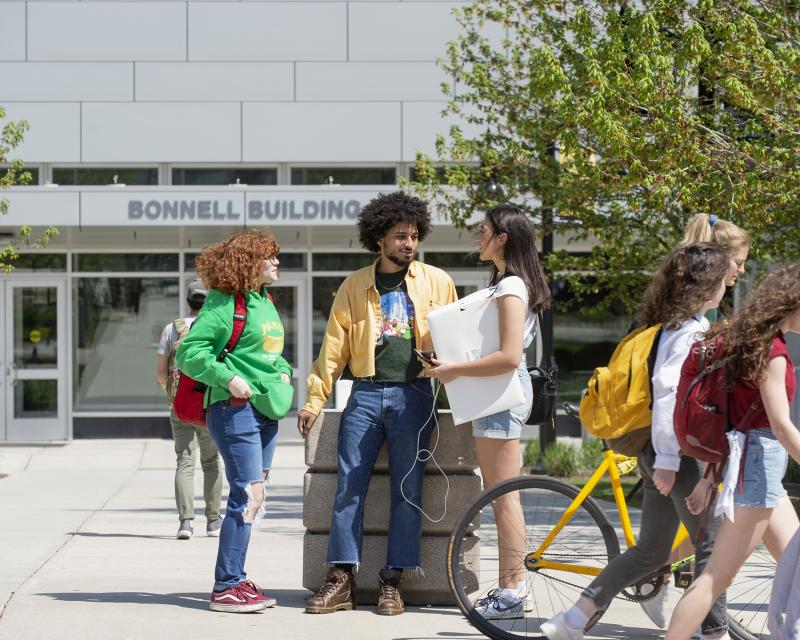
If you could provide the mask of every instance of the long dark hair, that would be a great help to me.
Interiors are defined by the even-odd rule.
[[[504,249],[505,275],[514,275],[520,277],[525,284],[528,292],[529,309],[533,314],[550,307],[551,296],[548,284],[540,261],[532,224],[524,212],[514,204],[503,204],[486,211],[486,219],[495,235],[506,233],[507,239]],[[497,284],[501,278],[498,268],[493,265],[491,274],[490,285]]]
[[[640,306],[639,319],[643,325],[650,326],[660,323],[668,330],[675,330],[698,311],[705,301],[710,299],[717,290],[728,269],[729,260],[726,254],[718,245],[706,242],[677,246],[667,255],[651,279]]]

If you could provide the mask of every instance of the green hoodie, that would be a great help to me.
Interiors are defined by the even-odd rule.
[[[291,406],[294,390],[291,385],[281,381],[281,374],[285,373],[291,378],[292,368],[282,355],[284,343],[284,329],[274,305],[263,292],[251,291],[245,294],[247,310],[246,324],[236,348],[220,363],[216,359],[230,338],[233,326],[234,297],[211,288],[204,305],[176,352],[177,367],[192,378],[209,386],[205,401],[206,406],[231,397],[227,385],[234,375],[238,375],[248,383],[253,393],[250,402],[259,412],[273,419],[283,418]]]

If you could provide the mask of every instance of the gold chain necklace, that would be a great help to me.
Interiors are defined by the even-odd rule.
[[[387,293],[394,290],[399,288],[403,284],[405,280],[405,275],[398,284],[392,287],[387,287],[381,283],[378,277],[378,273],[376,270],[375,277],[375,281],[378,286],[383,289],[383,293]]]

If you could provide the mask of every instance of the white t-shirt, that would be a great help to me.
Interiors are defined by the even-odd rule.
[[[532,313],[529,307],[529,298],[527,288],[524,282],[520,277],[512,275],[502,278],[496,286],[495,296],[500,297],[510,295],[516,296],[522,300],[526,309],[524,329],[524,347],[528,347],[533,338],[536,319],[536,315]]]
[[[162,332],[157,351],[158,355],[168,355],[172,349],[173,345],[177,342],[180,337],[173,321],[165,326]],[[184,321],[187,325],[188,328],[196,318],[196,316],[189,316],[184,318]]]

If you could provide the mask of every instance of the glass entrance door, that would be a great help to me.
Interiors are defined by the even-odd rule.
[[[4,283],[2,320],[4,349],[3,354],[5,409],[1,434],[5,440],[59,440],[68,438],[66,401],[66,318],[65,281],[56,279],[17,280],[8,278]]]
[[[309,351],[310,339],[308,323],[306,279],[292,274],[282,274],[280,280],[267,289],[272,297],[284,327],[285,334],[283,355],[293,368],[293,384],[295,388],[295,397],[291,412],[294,413],[304,405],[307,392],[306,381],[312,357]]]

